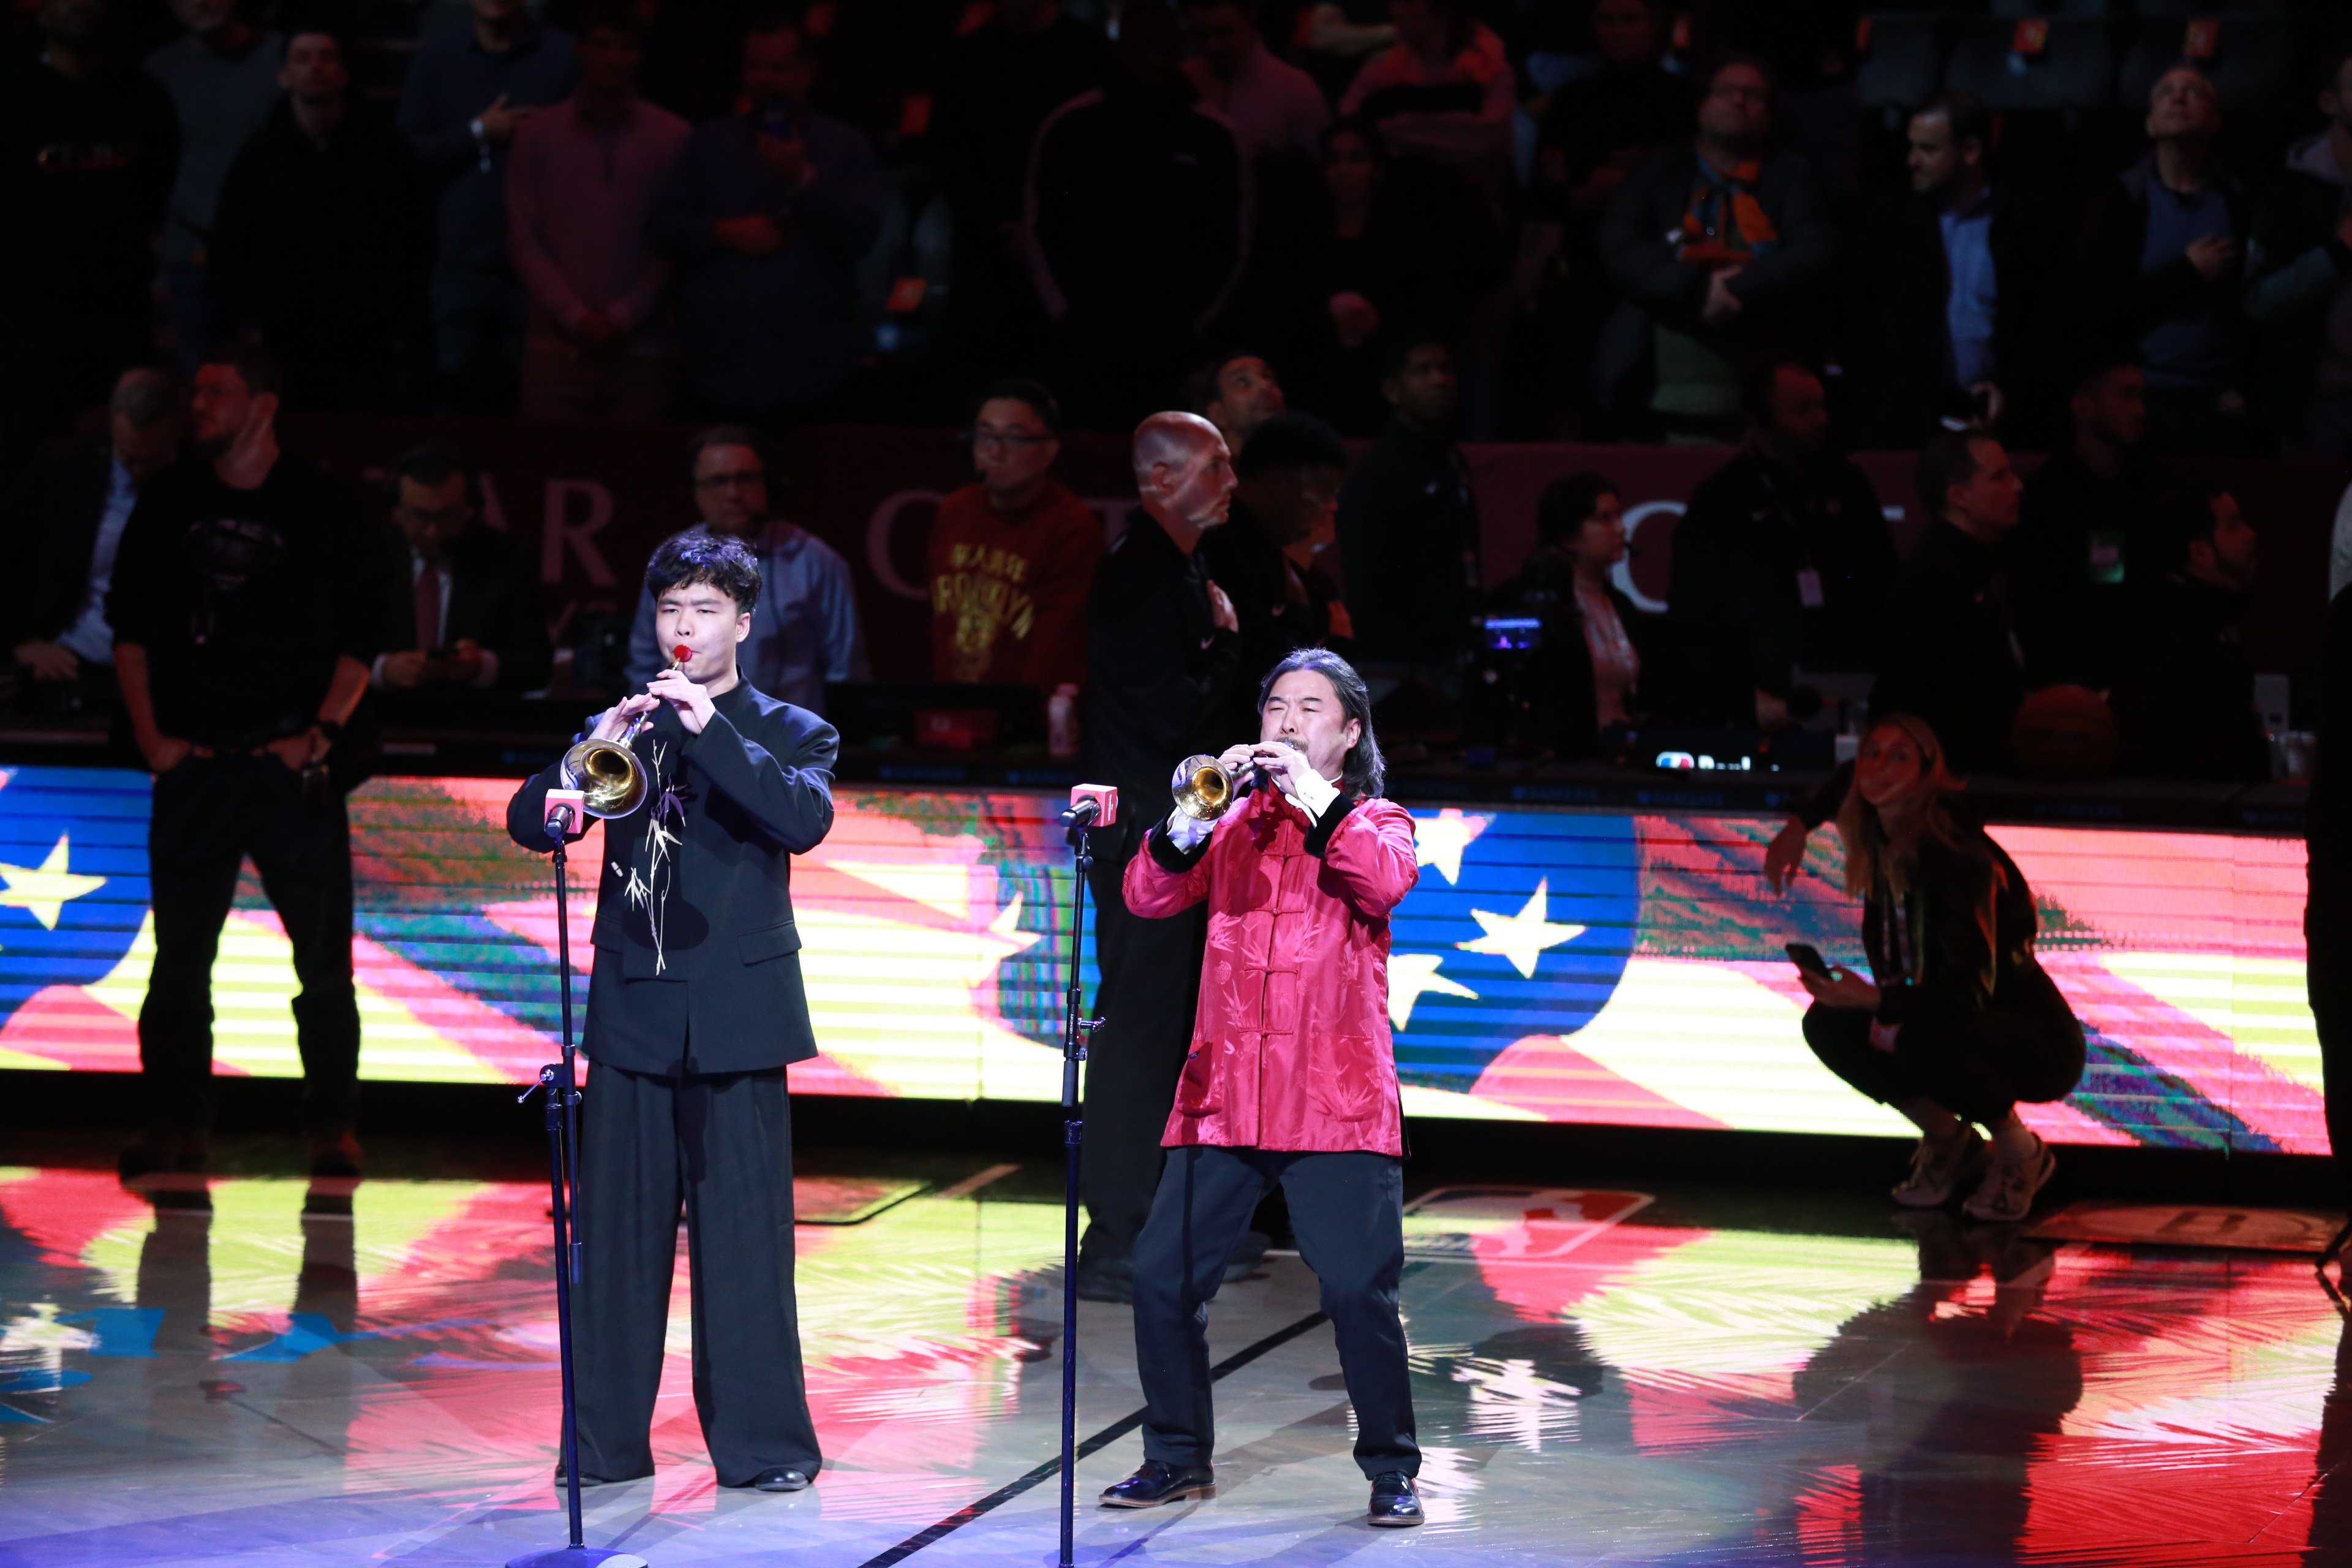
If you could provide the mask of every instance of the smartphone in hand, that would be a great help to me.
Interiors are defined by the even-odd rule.
[[[1832,980],[1834,976],[1820,952],[1811,944],[1801,942],[1791,942],[1785,944],[1785,950],[1790,959],[1801,971],[1823,981]]]

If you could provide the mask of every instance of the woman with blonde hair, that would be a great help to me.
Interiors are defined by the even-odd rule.
[[[2022,1220],[2055,1167],[2048,1146],[2016,1116],[2015,1103],[2057,1101],[2074,1089],[2084,1068],[2084,1036],[2068,1004],[2033,956],[2034,900],[2015,863],[1949,799],[1960,785],[1947,770],[1942,747],[1927,722],[1902,713],[1878,720],[1864,738],[1837,823],[1845,849],[1847,889],[1865,901],[1862,934],[1872,978],[1844,971],[1801,972],[1814,1003],[1802,1020],[1806,1040],[1824,1065],[1858,1090],[1902,1113],[1922,1131],[1909,1174],[1892,1194],[1906,1206],[1939,1207],[1969,1178],[1982,1178],[1965,1212],[1984,1221]]]

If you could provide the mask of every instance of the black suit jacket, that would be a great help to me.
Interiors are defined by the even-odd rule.
[[[2242,596],[2176,571],[2137,589],[2134,612],[2126,622],[2110,702],[2121,731],[2120,772],[2126,775],[2184,778],[2252,784],[2270,779],[2270,748],[2254,700],[2254,665],[2240,633],[2246,605]]]
[[[1478,601],[1479,517],[1466,459],[1450,440],[1432,439],[1393,415],[1376,443],[1357,463],[1340,493],[1337,523],[1341,580],[1359,652],[1366,659],[1443,662],[1472,644]]]
[[[478,523],[460,540],[449,557],[452,579],[439,645],[446,646],[467,637],[497,655],[499,668],[492,690],[516,693],[545,686],[551,673],[551,651],[539,582],[530,559],[510,535]],[[395,526],[386,525],[383,534],[387,563],[384,652],[417,651],[412,552],[404,537]]]
[[[1925,444],[1964,393],[1955,385],[1946,311],[1950,282],[1938,212],[1927,198],[1907,192],[1876,208],[1856,230],[1845,272],[1845,357],[1854,422],[1853,442],[1862,447],[1912,447]],[[2036,440],[2051,436],[2057,411],[2053,357],[2066,340],[2067,289],[2074,262],[2063,219],[2030,191],[2002,183],[1990,190],[1988,243],[1995,275],[1994,377],[2007,405],[2003,436]]]
[[[2305,816],[2312,900],[2306,918],[2340,932],[2352,907],[2352,590],[2334,595],[2326,615],[2320,710],[2316,748]]]
[[[790,896],[791,858],[821,844],[833,823],[832,775],[839,737],[823,719],[740,684],[715,700],[716,714],[699,735],[688,735],[673,710],[663,708],[632,744],[658,782],[652,804],[606,823],[583,1048],[596,1062],[633,1071],[665,1075],[729,1073],[777,1068],[816,1055],[797,955],[802,946]],[[526,848],[542,849],[545,792],[556,785],[560,763],[524,783],[509,804],[509,834]],[[655,814],[668,831],[656,842]]]
[[[2021,658],[2013,630],[2004,576],[1997,552],[1940,521],[1930,525],[1891,595],[1882,669],[1869,705],[1874,717],[1899,711],[1914,713],[1934,728],[1956,773],[1998,768],[2005,758],[2010,727],[2025,693]]]
[[[2143,587],[2161,580],[2166,548],[2158,526],[2157,503],[2172,480],[2146,451],[2132,451],[2113,479],[2095,474],[2070,449],[2060,449],[2025,483],[2018,525],[2000,544],[2017,630],[2025,649],[2029,684],[2075,683],[2104,690],[2115,681],[2132,597]]]
[[[112,451],[104,439],[58,446],[42,452],[0,500],[0,558],[8,563],[0,589],[0,655],[27,640],[53,640],[72,626],[84,602],[100,523],[111,481]]]
[[[1228,691],[1237,678],[1241,637],[1213,624],[1207,563],[1198,551],[1186,555],[1150,515],[1139,514],[1098,566],[1088,602],[1088,679],[1084,734],[1088,777],[1118,786],[1130,804],[1121,809],[1148,823],[1176,764],[1193,753],[1217,753],[1241,737],[1232,734]]]
[[[1787,696],[1797,667],[1813,670],[1874,669],[1886,601],[1899,566],[1876,492],[1861,470],[1842,458],[1825,458],[1802,472],[1792,472],[1751,446],[1736,455],[1695,488],[1674,536],[1669,604],[1676,619],[1720,633],[1719,647],[1744,652],[1748,681],[1757,689]],[[1822,604],[1812,609],[1803,604],[1799,574],[1817,572]]]

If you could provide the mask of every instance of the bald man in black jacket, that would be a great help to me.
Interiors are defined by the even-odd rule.
[[[790,889],[791,858],[820,844],[832,826],[836,731],[816,716],[760,692],[742,681],[735,659],[761,586],[758,564],[738,539],[680,534],[658,549],[646,573],[663,647],[687,646],[688,659],[599,718],[594,733],[615,739],[641,714],[651,720],[629,743],[653,780],[646,803],[606,826],[583,1048],[593,1065],[583,1097],[578,1233],[584,1251],[577,1316],[579,1450],[583,1485],[635,1479],[653,1473],[649,1427],[661,1375],[679,1215],[686,1215],[692,1280],[694,1387],[704,1434],[720,1485],[777,1492],[805,1489],[822,1463],[803,1387],[793,1283],[791,1121],[784,1068],[817,1054],[803,985]],[[509,831],[526,848],[545,848],[545,801],[561,764],[528,780],[509,804]]]
[[[1144,421],[1135,435],[1134,461],[1141,510],[1097,568],[1089,600],[1088,681],[1085,732],[1087,777],[1119,787],[1121,802],[1118,825],[1091,834],[1101,1027],[1092,1037],[1086,1081],[1081,1189],[1091,1220],[1082,1241],[1076,1290],[1083,1300],[1131,1300],[1133,1248],[1159,1184],[1162,1160],[1160,1141],[1190,1040],[1205,932],[1205,910],[1198,909],[1164,920],[1143,920],[1128,911],[1121,889],[1126,864],[1162,816],[1171,772],[1190,754],[1219,752],[1234,742],[1228,689],[1264,672],[1238,672],[1241,640],[1234,604],[1211,578],[1199,547],[1205,533],[1225,524],[1235,483],[1229,451],[1214,426],[1190,413],[1160,413]]]

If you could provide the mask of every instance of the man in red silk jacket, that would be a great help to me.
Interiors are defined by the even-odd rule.
[[[1402,1117],[1388,1015],[1389,914],[1417,882],[1413,821],[1380,794],[1383,773],[1363,679],[1337,654],[1309,647],[1283,659],[1260,688],[1261,741],[1224,753],[1229,773],[1257,769],[1264,782],[1213,824],[1173,813],[1127,866],[1122,891],[1133,915],[1163,918],[1206,901],[1209,940],[1192,1039],[1164,1136],[1167,1163],[1135,1253],[1134,1309],[1139,1373],[1148,1402],[1143,1467],[1101,1495],[1106,1506],[1140,1508],[1213,1494],[1212,1402],[1204,1321],[1234,1245],[1271,1183],[1282,1183],[1303,1258],[1317,1273],[1360,1428],[1355,1458],[1372,1484],[1370,1523],[1407,1527],[1423,1521],[1413,1480],[1420,1465],[1398,1293],[1402,1267]]]

